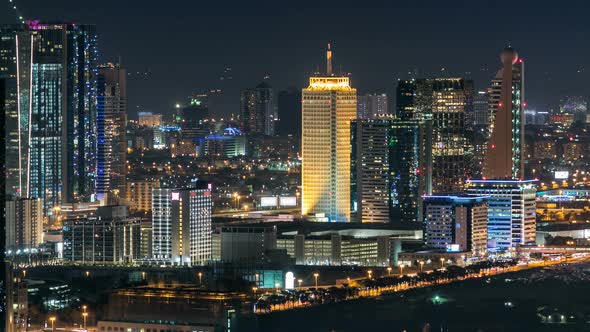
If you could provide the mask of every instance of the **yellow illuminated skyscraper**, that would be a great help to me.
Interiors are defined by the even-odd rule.
[[[332,53],[328,44],[327,59],[327,72],[325,77],[310,77],[309,86],[302,91],[302,215],[324,213],[329,221],[350,222],[350,121],[355,118],[357,101],[356,90],[350,86],[349,77],[339,77],[332,74],[331,63]]]

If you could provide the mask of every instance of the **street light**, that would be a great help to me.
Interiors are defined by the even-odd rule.
[[[442,257],[440,258],[441,264],[441,268],[445,267],[444,266],[444,262],[446,260]]]
[[[319,273],[314,273],[313,275],[315,278],[315,285],[317,288],[318,284],[318,281]]]
[[[388,274],[388,276],[391,276],[392,267],[388,266],[387,268]]]
[[[199,281],[199,285],[202,286],[202,272],[198,272]]]
[[[367,272],[368,274],[368,278],[371,279],[372,275],[372,270],[368,270]]]
[[[89,277],[90,273],[91,272],[87,271],[85,273],[86,277]]]
[[[422,273],[423,271],[423,269],[424,261],[420,261],[419,263],[420,265],[420,269]]]
[[[252,289],[255,295],[257,293],[258,287],[253,287]]]
[[[400,270],[400,275],[404,276],[403,275],[403,272],[404,264],[400,264],[399,266]]]
[[[86,330],[86,325],[88,313],[87,312],[83,312],[82,314],[84,323],[84,330]]]
[[[297,281],[298,283],[298,287],[301,288],[301,285],[303,280],[302,279],[298,279]]]
[[[52,316],[48,319],[51,321],[52,331],[55,331],[55,328],[54,323],[56,319],[56,317],[54,316]]]

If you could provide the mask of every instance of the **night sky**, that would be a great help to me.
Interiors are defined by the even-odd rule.
[[[176,102],[183,102],[191,93],[204,89],[223,88],[225,104],[212,112],[217,116],[239,111],[239,89],[256,86],[266,75],[270,75],[269,83],[279,90],[291,86],[301,88],[306,85],[308,76],[320,65],[324,70],[324,52],[327,41],[333,44],[335,71],[352,72],[352,84],[361,92],[386,92],[393,95],[396,79],[409,77],[408,72],[418,71],[420,77],[459,76],[474,78],[477,88],[485,88],[499,66],[499,52],[510,43],[526,61],[526,99],[529,106],[540,110],[556,107],[562,94],[590,96],[590,4],[578,1],[501,1],[512,7],[496,5],[500,1],[403,1],[404,5],[370,1],[340,2],[314,1],[175,1],[103,0],[99,1],[51,0],[14,0],[26,19],[61,20],[97,24],[102,54],[101,61],[112,61],[121,56],[123,65],[132,73],[128,84],[130,117],[134,118],[137,109],[169,113]],[[7,0],[0,0],[0,23],[14,23],[17,19]],[[226,65],[232,68],[232,81],[219,81]]]

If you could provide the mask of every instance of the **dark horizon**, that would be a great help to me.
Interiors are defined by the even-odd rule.
[[[590,77],[590,47],[586,41],[590,26],[586,24],[588,5],[581,2],[574,3],[567,7],[559,7],[526,1],[515,3],[509,8],[493,5],[459,3],[449,6],[430,1],[420,7],[413,5],[396,5],[383,2],[371,2],[354,6],[346,2],[281,7],[272,2],[199,4],[191,3],[170,5],[107,1],[90,8],[70,0],[60,0],[49,3],[37,0],[14,0],[24,18],[52,21],[66,20],[82,24],[96,24],[99,35],[99,48],[102,53],[101,62],[116,61],[121,56],[123,66],[131,73],[129,81],[129,116],[134,119],[138,110],[169,114],[177,102],[183,102],[192,92],[222,87],[225,91],[222,109],[212,109],[213,115],[220,116],[239,112],[239,90],[258,85],[265,76],[270,76],[269,82],[277,91],[289,87],[304,88],[308,77],[320,66],[323,72],[326,46],[330,41],[334,52],[334,69],[352,73],[352,84],[360,92],[387,92],[392,97],[397,78],[410,78],[409,73],[418,71],[418,77],[464,77],[474,79],[476,88],[485,89],[500,66],[499,54],[504,47],[511,44],[526,61],[526,99],[530,109],[546,110],[558,107],[559,97],[566,95],[590,96],[587,82]],[[17,23],[17,17],[7,1],[0,8],[0,23]],[[231,66],[233,79],[229,82],[220,80],[226,66]]]

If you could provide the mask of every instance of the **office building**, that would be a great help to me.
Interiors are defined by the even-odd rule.
[[[489,105],[489,96],[487,91],[478,91],[473,98],[473,121],[470,125],[477,126],[489,126],[491,117]]]
[[[415,111],[415,100],[417,87],[416,84],[416,80],[412,79],[413,80],[399,80],[396,89],[396,117],[403,120],[414,119]]]
[[[272,87],[264,81],[253,89],[246,89],[241,92],[241,111],[240,115],[241,129],[245,134],[262,135],[274,135],[275,120],[278,118],[275,111],[274,93]]]
[[[294,88],[289,88],[278,93],[277,101],[278,105],[278,112],[279,120],[276,127],[276,134],[283,136],[291,135],[297,138],[297,146],[300,145],[299,141],[301,137],[301,128],[302,124],[301,105],[302,98],[301,91]]]
[[[393,222],[416,223],[420,220],[422,195],[430,193],[431,170],[430,135],[430,121],[410,120],[401,120],[389,118],[379,119],[357,120],[351,121],[351,210],[355,215],[356,221],[365,222]]]
[[[63,228],[63,236],[64,242],[63,257],[64,261],[88,264],[112,264],[131,263],[141,258],[141,223],[140,219],[128,217],[127,206],[104,206],[97,209],[95,215],[65,220]]]
[[[60,198],[65,202],[88,200],[94,194],[96,177],[96,129],[97,65],[97,38],[95,26],[70,23],[42,23],[38,21],[27,21],[28,29],[36,35],[39,41],[36,46],[33,67],[33,104],[31,174],[31,196],[44,198],[46,208],[57,205]]]
[[[221,226],[219,230],[220,242],[220,260],[224,262],[231,262],[235,263],[239,262],[256,261],[262,261],[266,252],[276,248],[276,228],[274,227],[256,225],[246,226],[229,226]]]
[[[125,198],[126,164],[127,145],[126,134],[127,115],[126,78],[126,70],[117,65],[109,63],[99,68],[98,75],[97,116],[96,124],[97,132],[97,154],[96,187],[97,199],[106,204],[110,200],[116,203],[119,198]]]
[[[160,180],[143,180],[131,180],[126,183],[126,201],[132,211],[136,211],[147,212],[152,210],[152,189],[160,187]]]
[[[197,93],[190,97],[189,104],[185,106],[180,108],[180,112],[177,117],[177,121],[179,121],[181,128],[199,128],[203,125],[203,121],[210,118],[209,107],[208,103],[209,101],[208,94],[204,93]]]
[[[357,97],[357,119],[366,119],[383,117],[388,115],[388,98],[386,93],[382,93],[380,94],[369,94],[361,95]]]
[[[399,81],[396,89],[397,99],[396,108],[400,119],[432,120],[432,192],[437,193],[461,192],[463,188],[465,180],[471,176],[470,160],[473,156],[473,143],[467,131],[466,118],[468,114],[472,113],[473,101],[473,82],[462,78],[435,78],[404,81]]]
[[[35,38],[33,34],[20,25],[5,25],[0,27],[0,77],[5,83],[5,103],[3,103],[5,120],[5,146],[6,152],[5,156],[6,178],[5,194],[9,197],[29,197],[30,144],[32,97],[32,72]]]
[[[138,112],[138,123],[140,126],[153,127],[158,127],[162,125],[162,114],[155,114],[151,112]]]
[[[212,134],[205,137],[203,142],[201,139],[200,146],[205,150],[199,152],[199,155],[206,155],[212,158],[223,158],[225,157],[230,158],[240,156],[245,156],[248,151],[247,145],[248,141],[246,136],[241,133],[237,128],[226,128],[222,134]]]
[[[358,238],[351,236],[344,236],[336,234],[320,235],[316,236],[300,234],[292,236],[279,236],[276,241],[278,249],[286,250],[288,256],[294,258],[296,265],[330,265],[334,266],[347,265],[370,266],[388,266],[390,262],[391,245],[389,236],[378,236],[367,238]]]
[[[389,190],[390,186],[389,167],[389,131],[390,121],[385,119],[366,120],[360,119],[351,121],[351,211],[356,212],[356,221],[363,222],[389,222],[390,203]]]
[[[488,197],[488,247],[489,251],[504,252],[515,250],[518,245],[535,244],[536,229],[535,194],[536,196],[535,180],[471,180],[467,182],[467,191],[470,196],[484,196]]]
[[[211,257],[211,211],[212,207],[211,188],[209,184],[197,183],[194,188],[183,189],[165,188],[155,188],[152,192],[152,253],[155,260],[166,264],[183,265],[204,265]]]
[[[43,242],[43,218],[42,201],[39,199],[17,198],[13,200],[7,200],[5,209],[6,225],[6,248],[12,251],[36,248]]]
[[[486,253],[487,247],[488,204],[486,197],[442,196],[424,196],[424,217],[423,226],[424,242],[428,247],[449,252],[470,252],[469,256],[483,257]]]
[[[340,77],[332,75],[331,62],[331,51],[328,47],[327,58],[328,62],[326,76],[322,77],[310,77],[309,86],[302,91],[302,215],[324,213],[330,222],[350,222],[350,122],[356,115],[356,89],[351,87],[349,77]]]
[[[483,172],[484,176],[489,179],[521,179],[524,175],[524,106],[526,108],[524,92],[524,63],[513,48],[505,48],[501,54],[502,67],[497,73],[494,79],[489,93],[490,99],[490,111],[492,115],[490,139],[486,153],[486,159]]]

